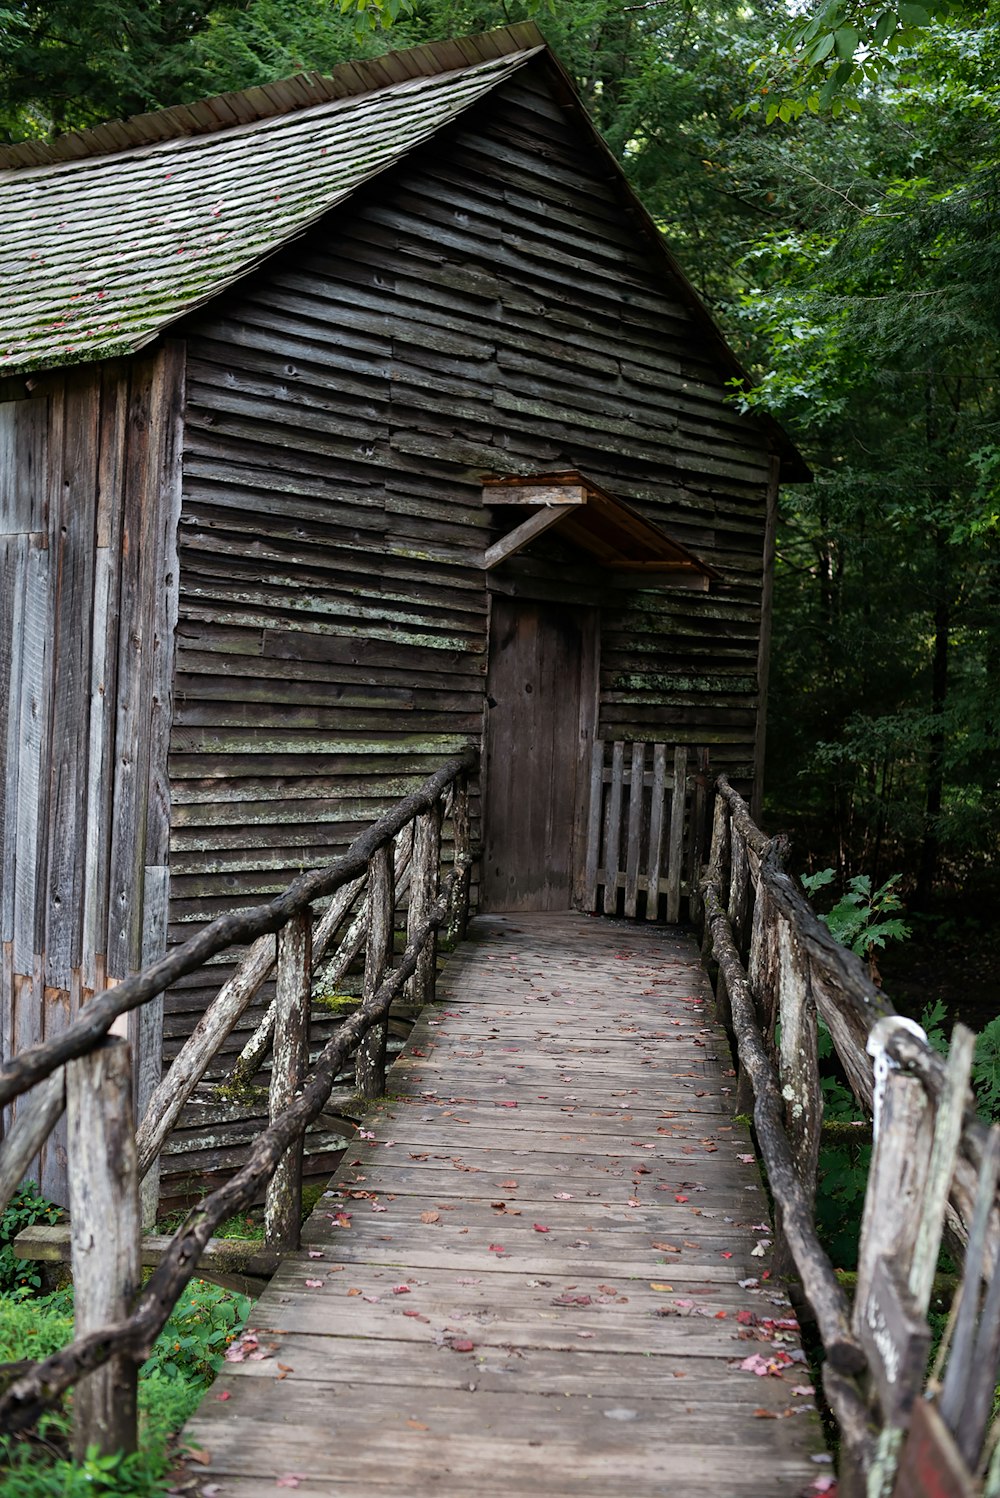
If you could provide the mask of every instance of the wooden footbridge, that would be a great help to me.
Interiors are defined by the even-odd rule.
[[[799,1494],[822,1469],[809,1459],[824,1449],[806,1369],[789,1363],[795,1379],[758,1378],[738,1365],[752,1353],[798,1355],[787,1297],[760,1277],[770,1263],[768,1211],[747,1129],[734,1123],[726,1039],[710,1015],[711,993],[691,938],[582,916],[548,914],[476,921],[465,948],[447,967],[441,1003],[423,1017],[389,1075],[390,1099],[377,1106],[306,1228],[301,1252],[286,1259],[251,1316],[263,1358],[230,1364],[189,1429],[224,1495],[264,1494],[286,1473],[299,1474],[302,1491],[451,1495],[737,1493],[747,1484],[771,1494]]]
[[[133,1441],[135,1372],[184,1285],[206,1262],[218,1271],[226,1250],[214,1228],[266,1192],[267,1244],[229,1247],[228,1268],[277,1268],[226,1366],[187,1432],[195,1450],[190,1490],[252,1498],[284,1487],[315,1493],[768,1496],[831,1492],[831,1465],[800,1340],[800,1316],[819,1346],[823,1397],[840,1431],[840,1494],[909,1496],[1000,1492],[1000,1458],[986,1436],[1000,1348],[996,1131],[987,1133],[967,1108],[971,1036],[957,1031],[947,1065],[899,1021],[857,961],[837,947],[721,777],[715,799],[711,853],[701,882],[687,891],[719,969],[714,993],[694,937],[678,928],[559,912],[478,919],[466,930],[470,863],[467,760],[451,762],[326,868],[260,909],[214,923],[149,971],[92,1000],[78,1021],[52,1044],[23,1053],[0,1072],[0,1103],[26,1093],[0,1162],[0,1192],[9,1191],[65,1106],[75,1156],[70,1238],[77,1303],[77,1340],[19,1377],[0,1399],[0,1427],[21,1430],[71,1385],[78,1444]],[[141,1290],[138,1192],[186,1098],[273,969],[271,1115],[242,1168],[150,1254],[158,1268]],[[813,1205],[822,1108],[818,1102],[817,1014],[824,1020],[858,1100],[875,1109],[876,1137],[853,1306],[815,1236]],[[164,1080],[132,1142],[125,1043],[107,1034],[117,1019],[234,942],[248,948],[231,978]],[[349,1068],[369,1102],[337,1173],[300,1236],[302,1137]],[[336,938],[342,952],[364,950],[363,1001],[315,1057],[307,1041],[312,968]],[[943,1231],[965,1274],[935,1367],[929,1370],[926,1316]],[[460,944],[446,965],[435,1003],[422,1009],[399,1058],[384,1072],[389,1010],[407,987],[418,1010],[433,995],[436,932],[447,921]],[[407,942],[393,955],[398,885],[406,877]],[[778,1220],[774,1228],[746,1115],[751,1112]],[[23,1250],[59,1254],[58,1233]]]

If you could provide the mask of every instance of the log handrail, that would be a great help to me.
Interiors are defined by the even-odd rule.
[[[0,1096],[7,1100],[37,1086],[0,1152],[0,1183],[15,1187],[28,1161],[24,1149],[37,1150],[62,1113],[68,1061],[77,1096],[100,1084],[109,1067],[102,1059],[126,1044],[107,1033],[117,1017],[157,997],[166,987],[233,944],[253,943],[162,1081],[136,1155],[134,1136],[128,1135],[131,1170],[117,1172],[109,1189],[127,1193],[121,1204],[106,1203],[108,1258],[138,1263],[138,1232],[125,1233],[116,1244],[119,1218],[136,1228],[140,1174],[152,1164],[174,1121],[224,1039],[277,961],[280,1054],[272,1071],[270,1118],[234,1175],[187,1214],[129,1313],[107,1325],[108,1309],[123,1311],[132,1294],[104,1295],[102,1310],[77,1306],[77,1336],[69,1346],[27,1369],[0,1397],[0,1432],[23,1430],[76,1381],[108,1364],[114,1376],[87,1381],[88,1398],[75,1401],[90,1423],[74,1427],[74,1448],[82,1452],[92,1439],[108,1450],[135,1443],[134,1420],[120,1418],[139,1364],[147,1355],[221,1221],[249,1208],[267,1186],[266,1233],[270,1246],[296,1247],[301,1206],[301,1155],[305,1130],[319,1117],[345,1064],[372,1035],[383,1037],[391,1005],[409,983],[413,997],[432,998],[434,935],[445,922],[464,930],[472,864],[467,782],[477,756],[472,748],[450,760],[367,829],[331,865],[297,877],[277,899],[247,912],[220,918],[149,969],[94,999],[59,1039],[21,1054],[0,1071]],[[324,1046],[305,1076],[312,964],[312,906],[319,898],[335,896],[319,924],[327,944],[367,881],[367,931],[378,925],[380,941],[369,939],[363,1000]],[[406,949],[396,966],[391,963],[394,916],[393,843],[415,821],[419,837],[410,840],[419,895],[408,915]],[[384,1038],[365,1052],[365,1089],[370,1096],[384,1088]],[[446,794],[451,793],[454,866],[442,876],[440,828]],[[118,1156],[117,1144],[110,1139],[96,1144],[96,1156]],[[357,921],[343,939],[354,955],[358,939]]]
[[[279,895],[265,904],[217,918],[193,937],[147,969],[89,1000],[72,1024],[55,1039],[24,1051],[0,1068],[0,1105],[5,1105],[66,1062],[87,1053],[109,1032],[116,1019],[157,997],[169,987],[230,947],[247,944],[266,934],[276,933],[289,919],[366,871],[373,854],[396,836],[415,815],[428,809],[459,775],[473,767],[477,751],[471,747],[439,768],[420,788],[394,806],[356,838],[345,853],[326,866],[300,875]]]
[[[843,1460],[840,1489],[846,1498],[892,1494],[898,1470],[905,1474],[905,1440],[912,1409],[942,1387],[927,1377],[927,1310],[942,1231],[965,1266],[956,1311],[959,1325],[936,1421],[943,1441],[954,1439],[973,1479],[985,1460],[986,1419],[1000,1352],[1000,1290],[983,1298],[980,1278],[1000,1282],[1000,1204],[997,1194],[1000,1129],[988,1130],[975,1115],[969,1083],[973,1036],[958,1025],[947,1062],[901,1019],[857,956],[836,942],[784,865],[785,840],[766,837],[725,775],[717,777],[711,853],[703,874],[704,948],[718,963],[717,1004],[735,1040],[738,1061],[737,1104],[752,1114],[777,1213],[776,1265],[797,1274],[824,1345],[823,1389],[841,1432]],[[824,1020],[858,1103],[876,1116],[875,1146],[861,1231],[856,1295],[852,1308],[815,1230],[814,1202],[822,1104],[817,1061],[817,1017]],[[884,1055],[877,1082],[871,1055]]]

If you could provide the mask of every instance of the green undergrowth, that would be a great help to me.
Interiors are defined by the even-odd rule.
[[[75,1498],[83,1494],[112,1493],[131,1498],[152,1498],[167,1491],[178,1431],[196,1408],[221,1365],[226,1348],[236,1336],[251,1306],[248,1298],[197,1279],[186,1288],[139,1375],[140,1450],[133,1455],[113,1454],[103,1458],[93,1450],[81,1464],[68,1459],[72,1394],[42,1416],[35,1430],[21,1437],[0,1437],[0,1468],[5,1471],[0,1487],[4,1498]],[[0,1296],[0,1363],[41,1359],[73,1340],[73,1290],[69,1287],[40,1298],[25,1288]]]
[[[217,1238],[253,1241],[262,1241],[264,1236],[264,1215],[261,1209],[254,1210],[233,1216],[217,1226],[213,1236]],[[302,1186],[302,1222],[306,1221],[322,1195],[326,1184],[313,1182]],[[164,1215],[157,1223],[155,1229],[156,1234],[173,1235],[187,1217],[189,1209],[183,1208]]]
[[[101,1456],[93,1449],[81,1463],[69,1459],[72,1392],[41,1417],[36,1427],[21,1436],[0,1436],[0,1493],[5,1498],[79,1498],[92,1494],[115,1494],[127,1498],[155,1498],[168,1490],[178,1431],[196,1408],[222,1362],[227,1345],[235,1338],[250,1309],[248,1298],[200,1279],[189,1283],[139,1374],[140,1449],[136,1454]],[[73,1340],[73,1293],[71,1285],[43,1295],[38,1265],[16,1258],[11,1245],[16,1233],[36,1222],[59,1221],[60,1210],[40,1197],[32,1183],[26,1183],[12,1200],[0,1222],[0,1366],[0,1389],[16,1377],[19,1364],[41,1360]]]

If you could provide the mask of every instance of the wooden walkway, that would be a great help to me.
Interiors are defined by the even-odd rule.
[[[425,1012],[389,1077],[390,1094],[373,1112],[307,1226],[302,1252],[289,1257],[250,1316],[254,1327],[188,1427],[203,1491],[225,1498],[254,1498],[286,1487],[312,1494],[505,1498],[522,1495],[652,1498],[778,1498],[815,1492],[830,1472],[800,1353],[787,1301],[767,1280],[767,1205],[746,1129],[732,1117],[732,1080],[725,1040],[709,1016],[710,991],[693,941],[679,932],[575,915],[480,918],[446,969],[437,1005]]]

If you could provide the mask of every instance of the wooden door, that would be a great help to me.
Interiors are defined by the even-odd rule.
[[[585,824],[586,771],[593,736],[596,695],[597,616],[595,610],[494,596],[491,609],[483,823],[484,847],[480,904],[487,911],[563,910],[572,907],[582,875],[582,830]]]

